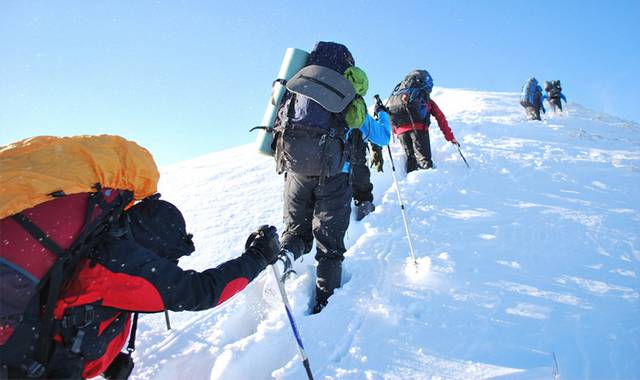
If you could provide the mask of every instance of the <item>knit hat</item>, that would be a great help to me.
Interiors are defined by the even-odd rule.
[[[185,221],[183,216],[176,206],[166,201],[158,199],[160,196],[154,196],[138,203],[128,210],[131,230],[135,241],[142,246],[152,251],[158,255],[173,261],[192,253],[195,249],[191,234],[187,234]]]

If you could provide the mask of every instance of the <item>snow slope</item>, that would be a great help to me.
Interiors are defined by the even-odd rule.
[[[517,94],[436,88],[433,97],[443,109],[472,169],[467,169],[454,147],[446,143],[434,124],[431,129],[436,170],[404,174],[401,147],[392,145],[401,192],[407,209],[419,264],[416,268],[411,261],[388,159],[383,173],[372,174],[377,210],[361,222],[353,220],[348,232],[343,284],[322,314],[308,315],[315,279],[313,254],[296,264],[298,275],[286,285],[315,379],[640,379],[640,195],[640,126],[570,103],[566,114],[549,116],[542,122],[525,122]],[[217,309],[196,313],[171,313],[172,330],[167,332],[162,314],[142,316],[137,340],[135,379],[305,379],[305,374],[270,270],[264,272],[243,292]],[[180,262],[184,268],[206,269],[241,254],[247,235],[260,224],[274,224],[282,231],[282,177],[276,175],[273,161],[254,154],[254,146],[246,145],[163,168],[159,191],[183,210],[190,231],[194,233],[197,251]]]

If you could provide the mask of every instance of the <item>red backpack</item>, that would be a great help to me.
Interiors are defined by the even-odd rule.
[[[133,192],[125,190],[101,189],[97,184],[95,192],[66,195],[62,193],[53,194],[54,199],[0,220],[0,359],[4,368],[20,368],[29,377],[41,377],[45,372],[51,349],[54,319],[53,312],[56,302],[59,298],[64,284],[73,275],[77,265],[82,259],[89,256],[93,247],[100,242],[101,235],[115,223],[124,209],[133,199]]]
[[[156,192],[159,174],[150,152],[134,143],[117,136],[94,136],[59,137],[43,136],[24,140],[0,148],[0,378],[38,378],[46,375],[52,351],[55,320],[53,315],[56,302],[63,294],[65,284],[74,276],[79,262],[88,257],[110,228],[118,222],[126,207],[136,199],[141,199]]]

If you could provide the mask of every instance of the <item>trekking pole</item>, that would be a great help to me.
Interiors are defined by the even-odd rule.
[[[167,330],[171,330],[171,325],[168,310],[166,310],[164,311],[165,317],[165,321],[167,329]]]
[[[309,380],[313,380],[313,376],[311,370],[308,358],[305,352],[301,337],[291,311],[291,309],[285,289],[283,284],[280,280],[281,277],[275,264],[271,265],[283,302],[287,316],[295,338],[297,343],[297,346],[303,365],[304,366]]]
[[[389,158],[391,163],[392,169],[392,174],[396,190],[397,197],[400,204],[401,211],[406,232],[409,244],[410,250],[411,255],[416,266],[418,265],[414,251],[412,241],[411,235],[408,224],[403,201],[402,201],[398,183],[395,172],[395,166],[390,147],[387,144]],[[379,106],[383,109],[388,111],[386,107],[382,102],[379,95],[375,94],[374,98]]]
[[[402,200],[395,172],[396,172],[394,163],[390,147],[387,144],[388,153],[392,167],[392,174],[395,185],[397,197],[400,204],[401,211],[406,232],[409,244],[411,256],[417,268],[418,263],[414,252],[411,235],[406,217],[404,204]]]
[[[460,146],[459,144],[453,144],[456,145],[458,151],[464,162],[469,169],[470,169],[470,166],[464,156],[461,151]]]

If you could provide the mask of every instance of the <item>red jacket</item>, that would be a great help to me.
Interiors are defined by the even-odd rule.
[[[212,308],[222,303],[240,291],[267,266],[263,259],[250,251],[215,268],[199,272],[181,269],[173,262],[159,256],[126,238],[113,238],[103,244],[93,255],[92,260],[86,259],[81,265],[77,276],[64,291],[55,309],[54,318],[60,322],[64,316],[87,305],[91,305],[96,311],[96,318],[84,328],[87,332],[82,345],[82,355],[85,359],[82,378],[100,376],[126,344],[131,324],[131,312],[153,313],[168,310],[178,311],[187,310],[195,311]],[[73,336],[60,332],[54,339],[66,346],[71,345]]]
[[[447,141],[450,141],[454,139],[453,133],[449,127],[446,118],[436,103],[431,99],[429,99],[427,106],[429,114],[429,118],[432,114],[435,117],[439,127]],[[395,135],[400,135],[414,130],[423,131],[429,127],[425,123],[421,122],[416,122],[412,124],[410,123],[397,126],[395,124],[393,127],[393,131]]]

